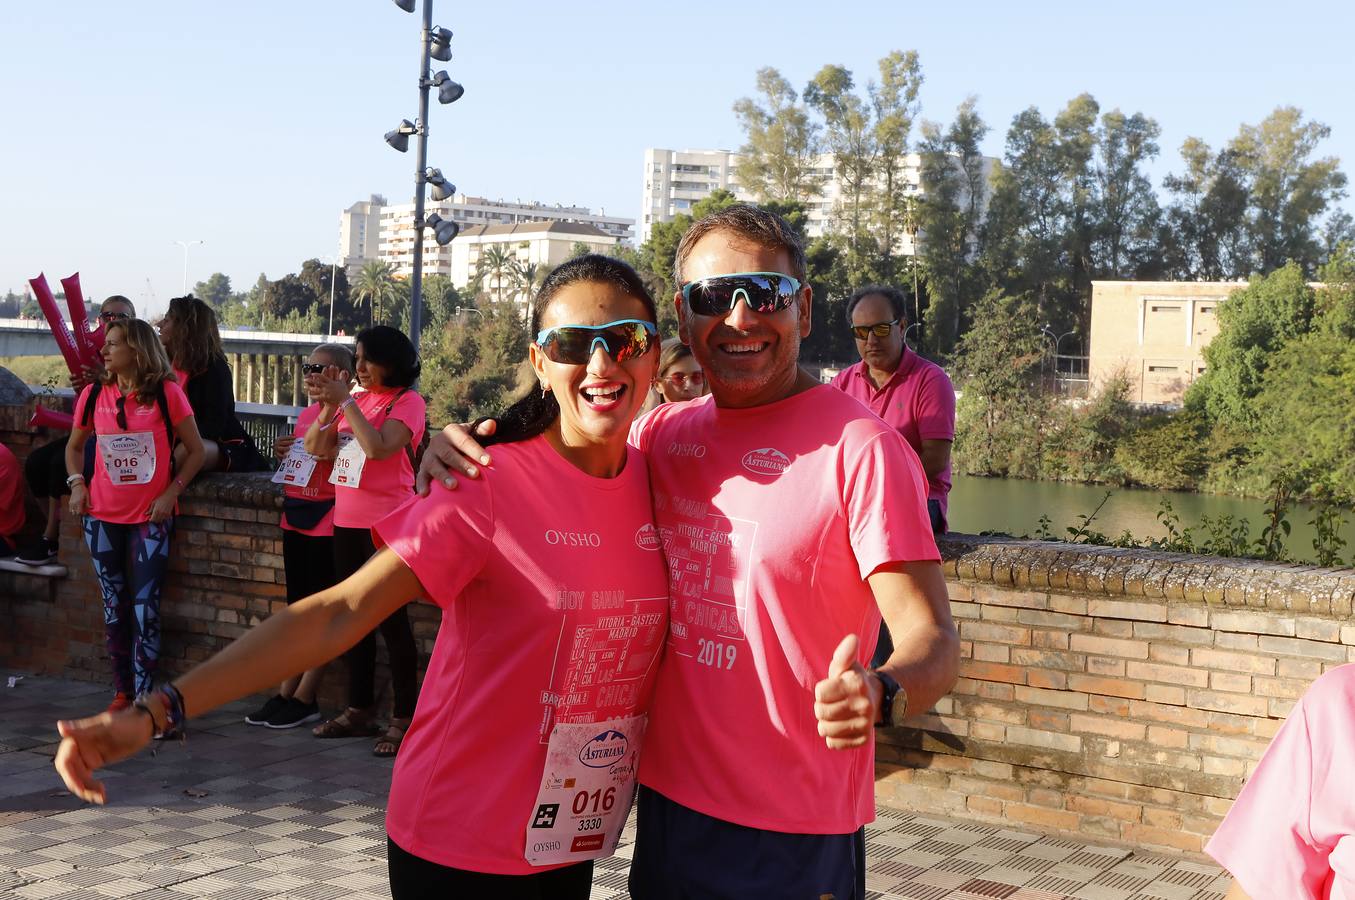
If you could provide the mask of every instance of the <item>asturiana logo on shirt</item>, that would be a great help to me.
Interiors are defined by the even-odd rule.
[[[629,750],[626,736],[618,731],[609,729],[597,735],[584,744],[578,755],[579,761],[586,766],[597,768],[605,768],[625,759]]]
[[[647,523],[639,528],[635,534],[635,543],[640,549],[656,551],[660,548],[660,540],[659,535],[653,524]]]
[[[545,535],[546,543],[553,546],[580,547],[587,547],[596,548],[601,546],[600,534],[592,533],[552,530],[546,530]]]
[[[780,451],[769,447],[750,451],[742,458],[742,465],[753,474],[778,476],[791,464],[789,458]]]
[[[669,456],[700,458],[706,457],[707,449],[704,444],[696,443],[671,442],[667,451]]]

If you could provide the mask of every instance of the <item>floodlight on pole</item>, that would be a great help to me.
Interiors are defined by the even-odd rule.
[[[408,13],[414,13],[416,0],[393,0],[399,8]]]
[[[444,201],[456,193],[455,185],[447,181],[439,169],[431,168],[427,170],[425,179],[427,184],[431,186],[431,199],[435,201]]]
[[[460,226],[454,220],[444,219],[436,213],[430,213],[423,222],[423,226],[433,230],[436,242],[441,246],[446,245],[458,235]]]
[[[415,124],[403,118],[397,128],[385,134],[384,139],[391,147],[399,152],[406,152],[408,148],[408,135],[420,133]]]
[[[439,27],[430,30],[429,37],[429,53],[432,58],[441,61],[450,61],[452,57],[450,46],[450,41],[453,36],[452,30]]]
[[[440,103],[445,105],[456,102],[464,93],[464,87],[451,79],[446,70],[441,70],[432,77],[431,85],[438,88],[438,98]]]

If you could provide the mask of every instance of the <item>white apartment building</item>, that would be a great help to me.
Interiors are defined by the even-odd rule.
[[[692,206],[718,189],[728,190],[741,200],[753,202],[755,198],[738,183],[735,171],[740,154],[725,150],[674,150],[648,147],[645,151],[644,190],[639,221],[641,242],[648,240],[653,224],[670,221],[681,213],[690,214]],[[814,195],[804,199],[808,222],[805,237],[812,238],[823,235],[830,227],[842,194],[842,183],[836,174],[833,154],[823,154],[816,159],[812,174],[821,187]],[[903,171],[904,191],[921,196],[921,156],[913,152],[905,157]],[[914,252],[912,237],[902,234],[898,251],[911,256]],[[997,159],[984,156],[984,177],[985,185]],[[987,199],[985,195],[981,204],[986,211]]]
[[[449,274],[452,284],[459,289],[464,288],[475,276],[481,265],[481,257],[490,246],[498,246],[508,251],[514,263],[520,266],[535,264],[540,272],[554,268],[571,257],[577,244],[584,244],[590,252],[609,253],[619,242],[617,237],[589,224],[564,222],[531,222],[515,225],[481,225],[464,228],[456,239],[441,250],[449,250]],[[525,304],[531,292],[519,289],[514,274],[506,272],[487,276],[480,289],[496,298],[513,299]]]
[[[561,223],[587,225],[614,239],[613,243],[631,240],[635,223],[633,219],[593,213],[586,207],[510,202],[456,194],[447,201],[425,203],[425,211],[457,222],[464,231],[472,226],[516,225],[530,223]],[[414,237],[413,219],[414,207],[411,203],[384,206],[380,214],[379,258],[391,264],[397,276],[412,274]],[[424,231],[424,274],[451,274],[451,244],[439,248],[430,231]]]
[[[368,200],[355,203],[341,213],[339,244],[340,263],[346,270],[351,281],[366,262],[377,259],[379,255],[380,221],[382,208],[387,204],[383,195],[371,194]]]

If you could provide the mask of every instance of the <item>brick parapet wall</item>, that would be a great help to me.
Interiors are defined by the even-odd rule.
[[[176,525],[170,571],[161,605],[162,628],[161,671],[171,676],[182,673],[286,605],[281,533],[278,525],[282,499],[281,488],[271,483],[267,473],[207,475],[193,482],[182,500]],[[68,518],[62,524],[60,559],[69,568],[69,577],[56,579],[0,571],[0,595],[9,627],[0,636],[0,665],[9,670],[110,682],[109,665],[104,651],[100,594],[78,524]],[[411,605],[411,618],[421,657],[420,673],[425,668],[440,620],[440,611],[426,603]],[[346,670],[341,659],[330,664],[319,699],[326,707],[341,709],[346,699]],[[389,684],[383,646],[379,654],[377,681],[379,691]],[[389,711],[389,690],[383,690],[382,705]]]
[[[958,536],[942,541],[948,587],[961,641],[961,676],[954,692],[912,728],[882,730],[877,741],[878,799],[907,809],[943,811],[1166,848],[1200,850],[1297,698],[1325,670],[1355,660],[1354,572],[1175,554]]]

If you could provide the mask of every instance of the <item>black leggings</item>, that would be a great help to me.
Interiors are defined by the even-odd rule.
[[[407,718],[413,717],[417,699],[416,677],[417,651],[406,607],[401,606],[377,627],[387,647],[393,694],[393,718]],[[349,667],[349,706],[365,710],[375,704],[374,686],[376,661],[375,631],[365,636],[344,655]],[[335,577],[341,582],[357,571],[376,552],[369,529],[335,526],[333,540]]]
[[[591,892],[593,862],[589,861],[533,874],[516,876],[479,873],[448,867],[422,859],[404,850],[388,838],[387,855],[391,894],[394,900],[486,900],[588,900]]]

